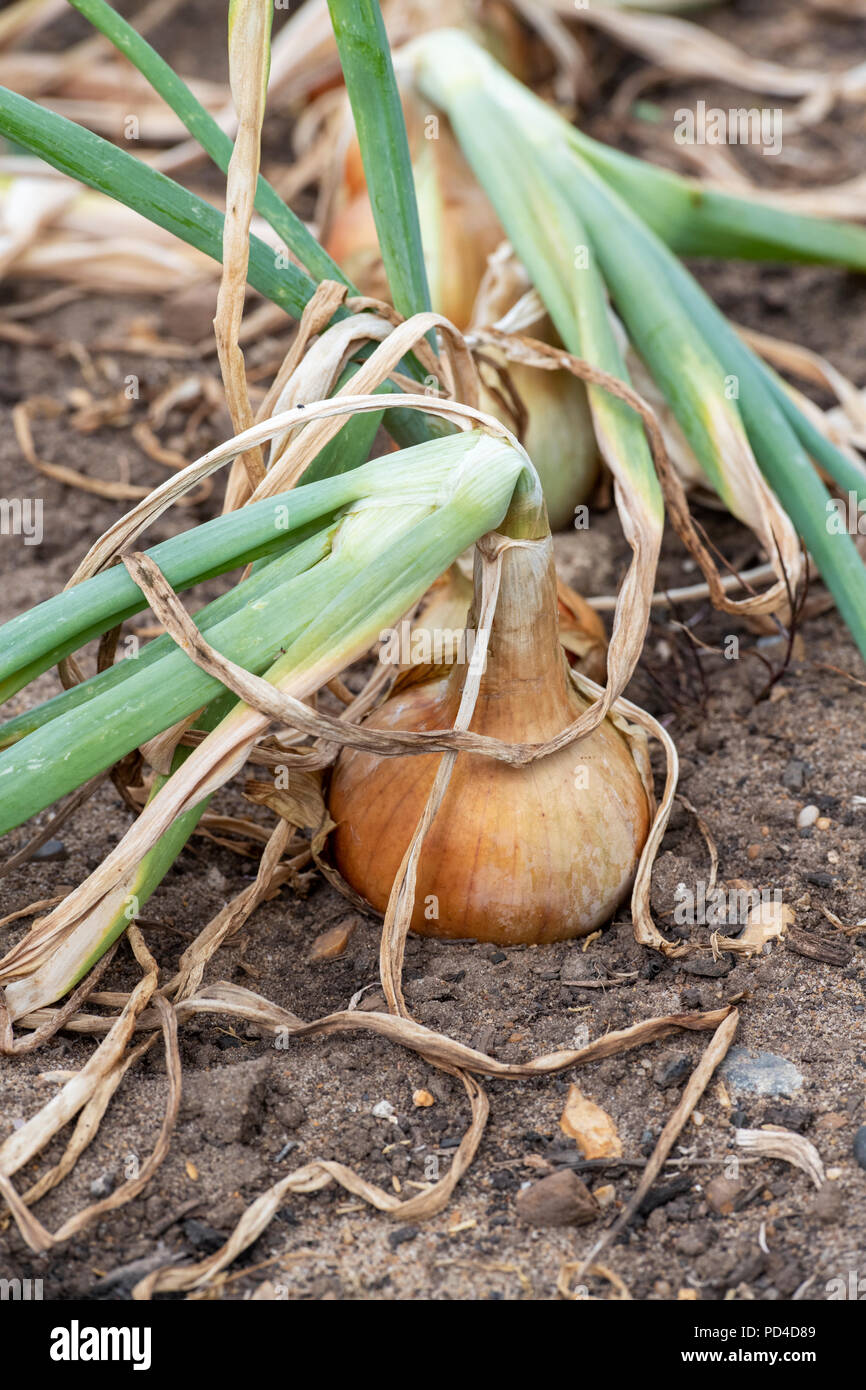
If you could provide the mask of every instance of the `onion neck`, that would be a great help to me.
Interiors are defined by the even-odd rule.
[[[539,488],[516,497],[499,533],[505,539],[514,539],[520,543],[503,549],[499,592],[488,645],[486,663],[471,729],[513,741],[544,741],[558,734],[575,716],[579,698],[571,686],[559,638],[556,574],[553,545]],[[483,561],[476,553],[473,602],[468,619],[468,630],[475,634],[480,601]],[[449,698],[459,702],[467,668],[461,663],[453,668],[449,680]]]

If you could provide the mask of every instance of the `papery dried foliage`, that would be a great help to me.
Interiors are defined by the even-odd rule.
[[[569,0],[547,0],[558,10],[602,30],[653,63],[656,68],[679,77],[700,77],[726,81],[737,87],[771,95],[820,99],[824,112],[837,96],[862,95],[866,88],[862,68],[834,74],[815,69],[797,69],[752,57],[729,40],[700,25],[670,15],[638,13],[627,8],[590,5],[575,11]]]
[[[826,1176],[822,1161],[816,1147],[803,1136],[780,1127],[768,1126],[759,1130],[738,1129],[735,1133],[736,1144],[751,1154],[784,1161],[804,1171],[819,1190],[823,1186]]]
[[[243,353],[238,342],[246,293],[250,231],[259,172],[261,131],[265,107],[272,7],[271,0],[235,0],[229,15],[229,63],[232,94],[238,114],[238,127],[227,177],[226,212],[223,236],[223,267],[214,326],[226,397],[235,432],[240,433],[253,424]],[[224,510],[234,510],[265,476],[264,460],[257,445],[238,456],[230,475]]]
[[[635,883],[633,906],[637,939],[675,956],[686,952],[686,944],[669,945],[659,934],[649,913],[649,875],[676,786],[676,754],[669,736],[645,713],[573,672],[574,683],[593,700],[592,710],[550,745],[515,747],[468,732],[481,672],[469,673],[455,727],[430,735],[382,735],[354,724],[382,684],[376,680],[335,719],[302,703],[323,682],[321,673],[305,685],[278,689],[218,655],[197,630],[159,570],[142,555],[122,554],[124,562],[172,638],[197,662],[249,705],[229,743],[208,736],[164,790],[105,864],[14,950],[18,971],[30,968],[102,901],[124,893],[140,857],[183,808],[219,785],[252,754],[273,721],[315,740],[315,758],[329,763],[341,746],[369,747],[390,753],[442,751],[443,756],[430,799],[394,884],[382,935],[380,972],[390,1014],[346,1010],[309,1023],[236,985],[203,986],[204,971],[218,949],[283,882],[290,881],[302,854],[288,860],[295,825],[311,827],[324,806],[315,780],[293,782],[292,760],[309,756],[308,745],[271,754],[291,769],[287,795],[251,792],[278,815],[253,884],[223,908],[184,952],[177,974],[157,991],[156,966],[134,924],[128,934],[146,977],[130,996],[93,989],[98,979],[89,977],[61,1008],[39,1008],[19,1021],[36,1031],[15,1042],[7,1019],[3,1039],[7,1052],[36,1045],[62,1027],[84,1034],[107,1034],[82,1071],[28,1123],[0,1147],[0,1185],[24,1238],[36,1249],[47,1249],[136,1194],[165,1154],[180,1092],[174,1025],[196,1014],[217,1013],[295,1037],[361,1030],[392,1040],[461,1078],[470,1105],[471,1121],[445,1178],[404,1202],[341,1165],[325,1159],[306,1165],[265,1193],[248,1209],[226,1246],[198,1265],[158,1271],[138,1285],[136,1296],[203,1287],[258,1236],[288,1194],[316,1191],[334,1182],[396,1219],[421,1219],[441,1210],[474,1157],[487,1119],[488,1103],[476,1076],[518,1079],[552,1072],[635,1048],[679,1030],[718,1027],[729,1012],[663,1016],[602,1037],[585,1048],[562,1051],[509,1065],[414,1022],[407,1012],[400,979],[421,847],[461,748],[484,753],[521,765],[576,740],[607,713],[630,741],[650,798],[653,780],[643,741],[634,737],[633,724],[660,737],[668,760],[667,782]],[[459,335],[433,313],[384,331],[368,322],[334,330],[309,347],[343,292],[326,285],[301,334],[310,376],[324,390],[333,386],[355,342],[385,337],[352,382],[353,394],[285,410],[254,426],[167,481],[97,542],[75,576],[77,581],[109,564],[160,512],[249,444],[277,440],[273,467],[255,495],[271,495],[292,484],[350,412],[397,403],[441,415],[464,427],[479,421],[492,433],[511,438],[498,423],[459,402],[418,395],[369,396],[413,347],[422,357],[428,330],[442,328],[448,363],[431,362],[438,378],[472,399],[477,386],[474,364]],[[169,1105],[158,1145],[137,1179],[80,1213],[52,1236],[33,1216],[28,1206],[63,1178],[96,1132],[110,1099],[129,1067],[159,1034],[165,1034],[169,1064]],[[479,641],[490,636],[503,548],[518,543],[494,534],[482,544],[482,601],[478,617]],[[81,1115],[63,1158],[21,1198],[10,1179],[77,1115]],[[94,1004],[122,1010],[115,1018],[80,1012],[88,996]],[[278,394],[290,391],[300,366],[292,359]],[[136,1030],[151,1035],[133,1047]]]

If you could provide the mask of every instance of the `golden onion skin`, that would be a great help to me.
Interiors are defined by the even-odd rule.
[[[425,839],[420,859],[412,927],[416,932],[437,937],[472,938],[504,945],[548,942],[585,935],[607,920],[628,892],[651,822],[647,795],[626,738],[607,720],[589,736],[549,757],[520,768],[477,755],[459,754],[442,804]],[[507,551],[489,652],[471,729],[511,742],[542,742],[556,735],[585,710],[587,702],[570,687],[558,641],[552,552],[545,541],[542,553],[524,548]],[[337,866],[348,883],[379,911],[384,911],[400,863],[425,806],[441,754],[388,758],[345,748],[336,765],[330,790],[330,813],[337,825],[331,841]],[[367,719],[365,726],[382,730],[434,730],[453,725],[466,668],[458,666],[442,677],[403,688]]]

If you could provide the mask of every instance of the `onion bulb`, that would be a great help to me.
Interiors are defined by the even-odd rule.
[[[629,890],[652,817],[643,735],[609,719],[586,738],[522,768],[476,754],[459,753],[443,801],[426,836],[420,855],[412,929],[427,936],[476,939],[504,944],[549,942],[586,934],[607,920]],[[471,730],[514,743],[540,743],[555,737],[584,711],[588,702],[572,688],[559,640],[553,547],[548,536],[504,550],[499,596]],[[345,880],[378,911],[384,911],[397,872],[428,798],[440,760],[440,754],[387,757],[344,748],[336,764],[330,788],[330,813],[337,826],[332,839],[335,861]],[[443,673],[402,687],[365,721],[378,730],[441,730],[454,723],[467,670],[465,658]],[[476,570],[476,604],[481,574]]]

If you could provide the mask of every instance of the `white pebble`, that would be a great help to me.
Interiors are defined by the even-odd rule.
[[[812,805],[806,805],[799,813],[797,817],[797,827],[802,828],[814,825],[818,819],[820,814],[818,806]]]
[[[394,1106],[388,1100],[382,1100],[375,1104],[372,1110],[372,1115],[378,1118],[389,1119],[395,1114]]]

